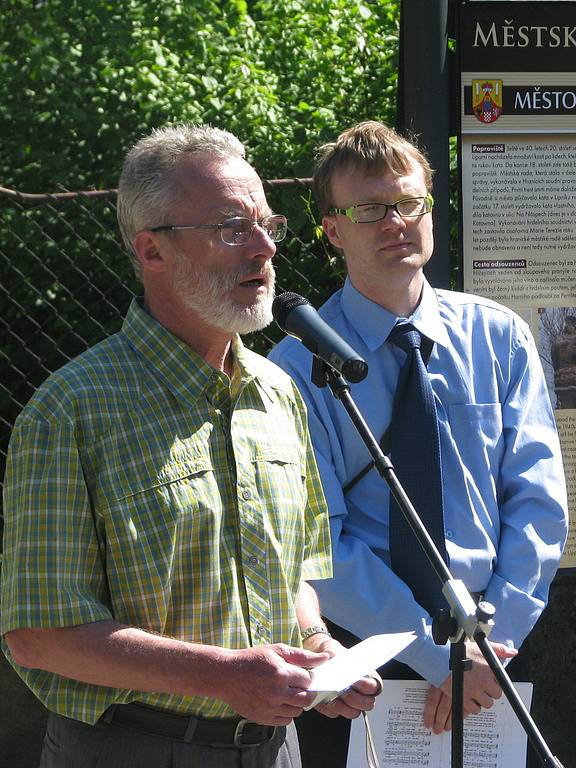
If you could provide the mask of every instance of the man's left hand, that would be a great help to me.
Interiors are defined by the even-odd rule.
[[[357,680],[348,691],[331,702],[319,705],[314,709],[328,717],[334,718],[341,716],[351,719],[356,719],[363,711],[371,711],[375,704],[376,697],[382,690],[382,683],[375,677],[367,676]]]
[[[341,716],[351,719],[355,719],[364,711],[369,711],[373,709],[376,697],[382,690],[382,682],[375,672],[373,676],[365,676],[354,683],[350,689],[337,698],[330,702],[317,705],[315,709],[322,714],[331,718]],[[346,650],[339,642],[327,635],[318,634],[309,639],[305,644],[307,649],[319,652],[327,652],[332,657]]]

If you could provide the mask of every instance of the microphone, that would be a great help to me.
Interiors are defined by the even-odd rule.
[[[357,383],[363,380],[368,372],[368,365],[320,316],[314,307],[303,297],[293,292],[285,292],[275,298],[272,305],[272,314],[277,324],[284,332],[297,338],[315,355],[321,360],[340,373],[348,380],[353,383]]]

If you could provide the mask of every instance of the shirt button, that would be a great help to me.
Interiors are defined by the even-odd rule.
[[[451,529],[447,529],[445,532],[446,538],[448,539],[452,539],[453,537],[453,532]]]
[[[242,491],[242,498],[247,501],[248,500],[251,498],[251,492],[247,489]]]
[[[256,628],[256,631],[258,635],[263,636],[266,634],[266,629],[262,624],[258,624]]]
[[[252,565],[257,565],[259,561],[257,557],[255,556],[250,556],[248,559],[248,563]]]

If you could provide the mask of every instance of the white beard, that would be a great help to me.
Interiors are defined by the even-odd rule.
[[[253,276],[255,272],[254,266],[235,273],[224,273],[197,268],[189,257],[177,253],[173,278],[173,289],[188,308],[192,310],[207,324],[232,333],[245,334],[263,329],[273,321],[272,304],[274,297],[274,285],[275,271],[270,261],[266,262],[262,270],[263,275],[270,281],[270,288],[265,296],[258,297],[252,305],[237,304],[231,301],[229,295],[236,288],[243,277],[247,278]]]

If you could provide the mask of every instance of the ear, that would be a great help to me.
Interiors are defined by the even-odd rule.
[[[133,247],[139,262],[143,271],[164,272],[166,269],[166,263],[160,247],[160,238],[157,234],[147,230],[142,230],[136,234],[133,240]]]
[[[328,239],[333,246],[338,248],[342,248],[336,217],[332,215],[325,215],[322,219],[322,225],[325,233]]]

